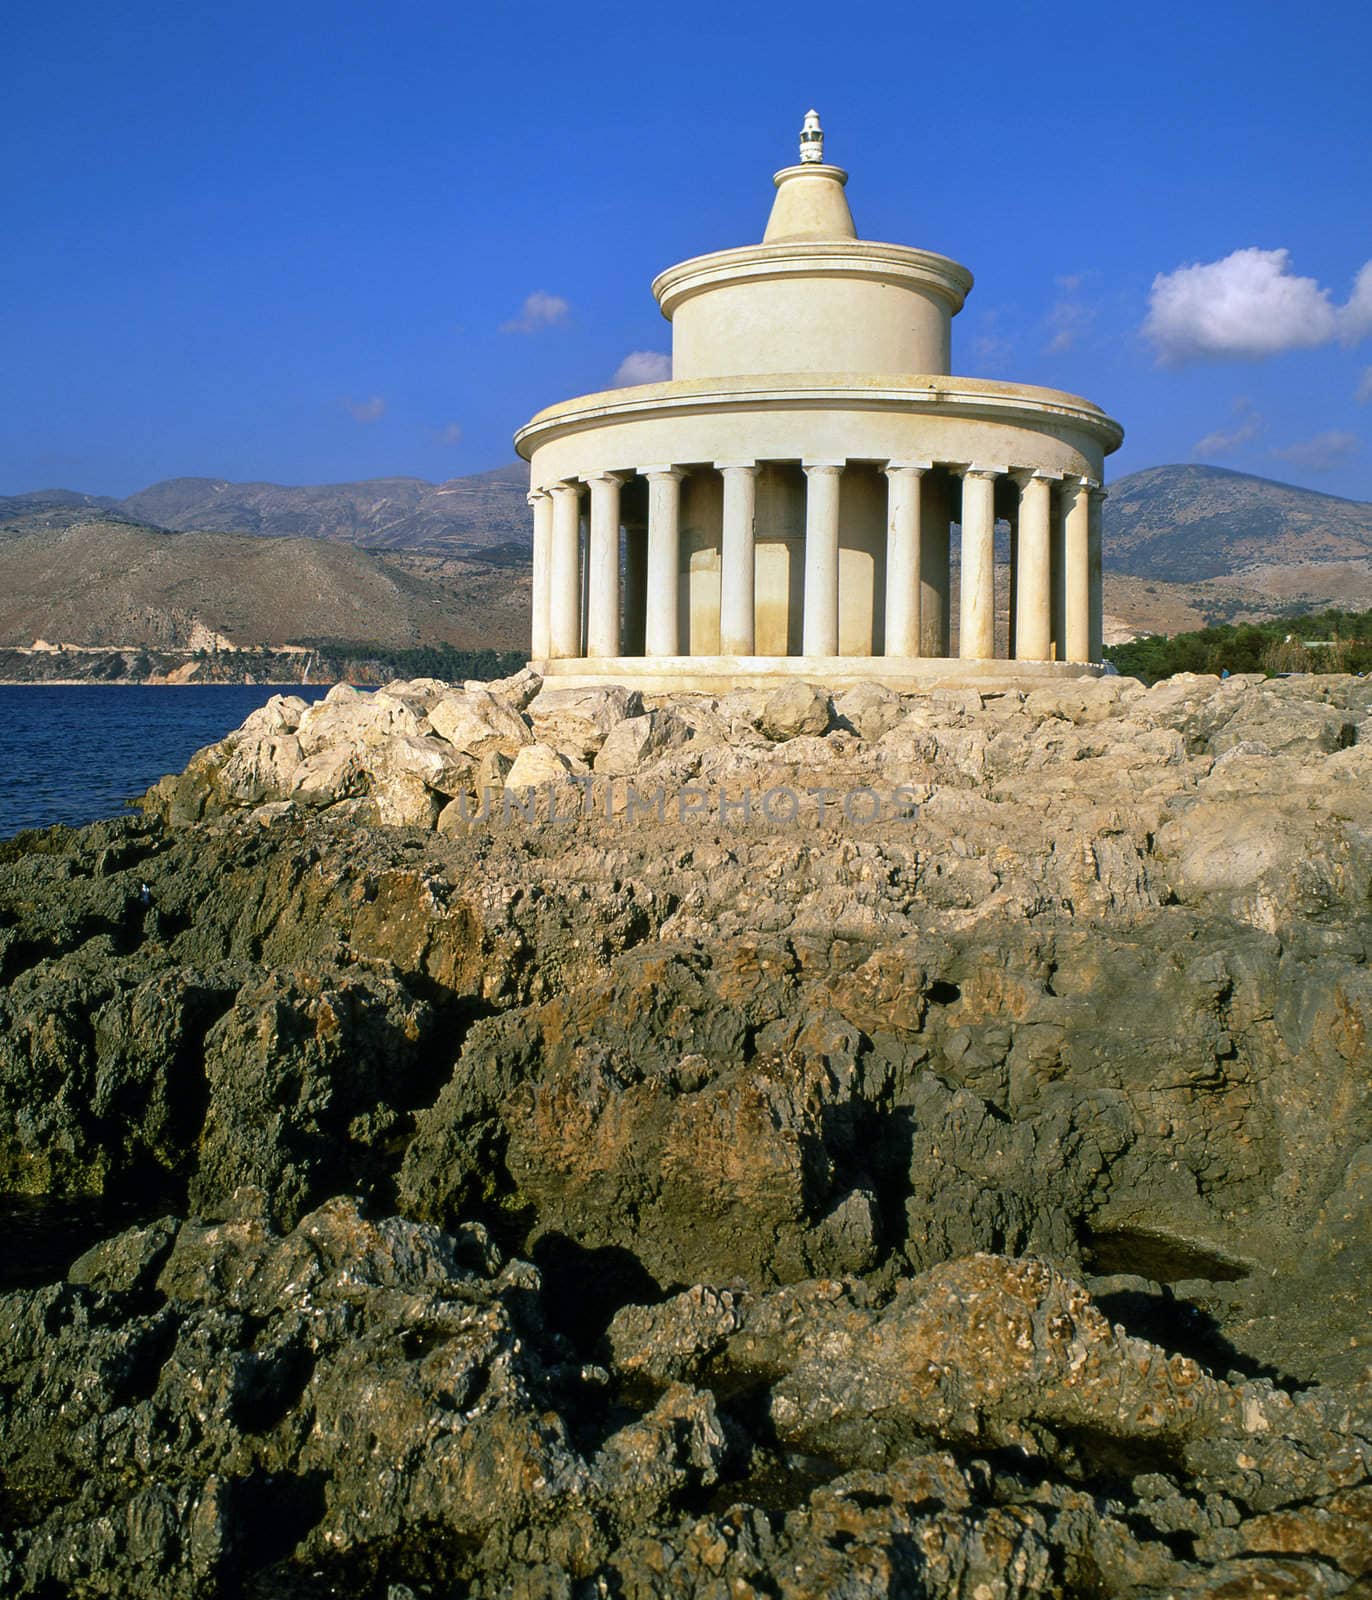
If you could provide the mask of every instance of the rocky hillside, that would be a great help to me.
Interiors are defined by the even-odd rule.
[[[1372,875],[1372,683],[1350,678],[1080,683],[996,696],[951,689],[903,699],[877,687],[643,701],[625,690],[550,691],[528,672],[498,685],[405,682],[371,697],[340,688],[314,708],[281,697],[148,796],[148,819],[17,840],[0,871],[0,1186],[36,1197],[142,1197],[145,1218],[0,1299],[1,1578],[13,1594],[557,1597],[1000,1600],[1361,1595],[1372,1563],[1372,1073],[1367,894]]]
[[[181,534],[101,519],[54,526],[20,524],[0,539],[0,645],[30,645],[38,638],[92,645],[196,646],[209,631],[238,644],[280,644],[303,639],[365,640],[393,646],[446,642],[460,648],[517,649],[527,640],[527,575],[520,569],[413,553],[371,552],[317,539],[262,539],[232,534]]]
[[[1143,470],[1112,482],[1105,515],[1104,557],[1107,568],[1133,575],[1187,582],[1234,575],[1252,566],[1277,567],[1372,559],[1372,504],[1347,500],[1221,468],[1197,465],[1172,465]]]
[[[232,483],[217,479],[185,478],[162,481],[118,503],[120,509],[144,522],[182,531],[208,530],[335,540],[368,548],[421,548],[515,546],[526,549],[531,541],[527,467],[521,464],[434,484],[413,477],[296,488],[266,483]]]

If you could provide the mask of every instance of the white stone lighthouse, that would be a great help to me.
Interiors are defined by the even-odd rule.
[[[951,376],[950,326],[973,282],[961,264],[917,248],[858,239],[845,193],[846,171],[825,163],[818,115],[806,114],[798,164],[781,169],[763,243],[698,256],[662,272],[652,289],[672,329],[672,381],[585,395],[542,410],[515,438],[530,467],[534,529],[532,663],[559,684],[625,682],[649,690],[717,690],[795,675],[834,685],[870,678],[900,688],[968,680],[1011,683],[1101,670],[1101,527],[1103,457],[1120,446],[1123,429],[1089,401],[1051,389]],[[994,558],[996,521],[1008,522],[1010,563],[999,575]]]

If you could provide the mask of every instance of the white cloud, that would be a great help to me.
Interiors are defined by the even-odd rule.
[[[1356,435],[1343,431],[1328,431],[1312,438],[1272,450],[1272,454],[1309,470],[1318,471],[1330,470],[1341,464],[1357,451],[1359,442]]]
[[[638,350],[627,355],[619,365],[611,381],[611,387],[631,386],[669,381],[671,377],[671,358],[667,355],[656,351]]]
[[[1156,345],[1159,361],[1167,366],[1204,358],[1256,358],[1341,340],[1353,344],[1372,331],[1372,261],[1362,267],[1348,303],[1336,307],[1327,288],[1290,270],[1290,252],[1246,247],[1216,262],[1192,264],[1154,278],[1143,334]]]
[[[569,303],[562,297],[541,290],[530,293],[524,300],[520,316],[501,325],[501,332],[532,333],[565,321],[570,311]]]
[[[1254,438],[1263,427],[1263,419],[1253,408],[1250,401],[1244,396],[1234,402],[1235,422],[1231,427],[1212,430],[1192,446],[1192,456],[1210,458],[1231,452]]]
[[[462,426],[455,422],[442,426],[438,431],[439,442],[448,445],[455,445],[459,443],[463,436]]]
[[[384,398],[375,395],[364,401],[356,401],[348,400],[344,402],[346,408],[357,422],[367,424],[377,421],[386,411],[387,403]]]
[[[1372,366],[1364,369],[1356,391],[1355,397],[1358,402],[1363,404],[1372,403]]]

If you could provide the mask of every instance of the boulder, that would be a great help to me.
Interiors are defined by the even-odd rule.
[[[547,743],[535,742],[526,745],[518,752],[505,777],[505,788],[517,790],[551,784],[566,785],[574,774],[587,772],[587,768]]]
[[[428,722],[434,732],[455,748],[478,759],[493,750],[511,756],[532,739],[528,726],[519,712],[503,700],[479,687],[460,693],[450,692],[434,702],[428,710]]]
[[[763,734],[772,741],[779,742],[803,735],[825,734],[830,724],[831,708],[829,696],[824,690],[812,684],[797,679],[783,685],[767,696],[762,707],[759,725]]]
[[[307,805],[327,805],[339,800],[365,795],[371,788],[366,749],[358,743],[342,742],[319,749],[296,766],[290,778],[289,796]]]
[[[512,706],[518,711],[524,711],[542,688],[544,681],[541,675],[530,666],[525,666],[513,675],[488,681],[476,680],[467,680],[463,686],[468,693],[479,691],[487,692]]]
[[[549,688],[547,682],[527,706],[535,738],[562,751],[575,760],[588,764],[598,752],[616,723],[643,713],[641,693],[617,685],[585,688]]]
[[[371,762],[371,770],[378,785],[393,777],[405,774],[415,777],[427,787],[446,797],[468,791],[478,764],[469,756],[457,751],[448,743],[436,737],[400,736],[377,747]]]
[[[595,773],[610,777],[631,775],[664,752],[678,748],[690,737],[690,731],[682,721],[669,710],[653,710],[636,717],[629,717],[614,725],[594,760],[593,767]]]
[[[871,740],[879,739],[902,719],[904,712],[900,696],[887,687],[874,683],[859,683],[834,698],[834,713],[840,724],[847,724],[863,738]]]
[[[264,705],[253,712],[246,718],[238,731],[241,736],[255,735],[261,737],[293,732],[309,707],[309,702],[298,696],[274,695]]]
[[[225,761],[221,771],[222,784],[228,796],[245,804],[256,804],[265,799],[278,797],[290,793],[295,772],[304,758],[299,740],[292,733],[277,733],[239,739]]]
[[[374,744],[391,737],[406,735],[418,737],[427,731],[422,714],[402,700],[387,694],[361,694],[344,683],[334,686],[324,700],[309,708],[301,718],[297,732],[304,754],[309,756],[330,745],[361,743]]]

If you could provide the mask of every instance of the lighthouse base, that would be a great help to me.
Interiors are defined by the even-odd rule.
[[[723,694],[735,689],[776,687],[795,679],[805,679],[835,690],[873,681],[903,694],[943,688],[971,687],[993,693],[1013,689],[1026,690],[1049,683],[1102,676],[1108,671],[1104,664],[1048,661],[972,660],[939,657],[769,656],[633,656],[534,660],[529,664],[553,687],[591,687],[618,684],[652,694],[689,693]]]

